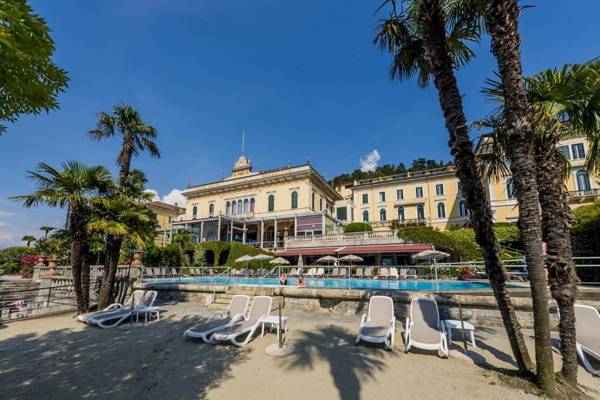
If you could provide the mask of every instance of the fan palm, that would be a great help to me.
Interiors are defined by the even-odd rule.
[[[593,60],[582,65],[566,65],[560,69],[549,69],[525,80],[535,136],[535,151],[540,205],[542,210],[542,236],[547,245],[546,265],[548,269],[551,294],[556,301],[560,312],[560,332],[563,363],[561,372],[567,382],[577,383],[577,362],[574,311],[577,280],[572,255],[570,231],[571,211],[567,203],[565,181],[568,176],[569,164],[557,147],[560,140],[582,134],[587,137],[591,149],[598,149],[600,141],[600,105],[596,100],[600,93],[600,60]],[[482,175],[489,180],[508,175],[507,158],[511,144],[506,131],[506,125],[500,108],[478,125],[492,130],[493,135],[484,139],[489,146],[478,155]],[[484,92],[503,104],[504,91],[501,83],[489,80]],[[599,163],[597,151],[590,151],[586,163],[590,170],[596,169]]]
[[[56,229],[56,228],[49,226],[45,225],[40,227],[40,230],[44,231],[44,239],[47,239],[49,232]]]
[[[143,247],[144,242],[152,238],[155,225],[155,219],[153,214],[146,204],[141,202],[137,199],[121,195],[115,198],[97,198],[92,201],[93,212],[92,217],[87,225],[88,233],[100,233],[106,236],[106,256],[105,265],[98,303],[98,308],[104,308],[109,304],[113,291],[118,263],[119,252],[114,251],[117,244],[121,247],[123,239],[128,238],[139,247]]]
[[[30,247],[31,243],[32,242],[36,240],[36,238],[34,236],[30,235],[25,235],[21,240],[25,242],[27,247]]]
[[[180,259],[181,263],[183,267],[187,267],[188,263],[187,261],[187,257],[185,253],[187,246],[192,243],[192,233],[186,230],[180,230],[175,233],[173,239],[173,243],[177,243],[179,247]]]
[[[387,0],[382,6],[389,5],[391,9],[389,17],[381,22],[378,33],[374,41],[380,48],[394,54],[390,74],[394,78],[404,79],[417,74],[419,86],[425,86],[431,79],[436,86],[450,139],[450,145],[464,197],[476,235],[476,240],[482,249],[488,274],[519,369],[524,372],[532,370],[532,366],[517,317],[506,286],[506,274],[500,258],[500,247],[493,230],[493,217],[480,179],[477,173],[475,158],[460,94],[454,70],[469,61],[474,55],[466,43],[479,41],[483,11],[479,1],[459,0],[450,1],[436,0],[423,0],[401,1],[402,9],[398,10],[396,0]]]
[[[122,141],[121,149],[117,158],[117,163],[120,167],[119,176],[119,185],[123,186],[126,179],[129,174],[132,157],[140,154],[141,152],[148,151],[152,157],[160,158],[160,152],[157,145],[154,141],[158,133],[154,127],[145,123],[140,113],[131,106],[123,104],[114,107],[112,114],[101,112],[100,111],[96,129],[89,131],[89,136],[98,141],[107,138],[120,134]]]
[[[75,292],[78,312],[82,313],[87,312],[89,305],[89,266],[86,259],[88,254],[86,224],[89,217],[89,205],[90,199],[104,191],[110,183],[110,173],[105,167],[88,167],[82,163],[73,161],[60,164],[62,169],[56,169],[45,163],[39,163],[36,171],[28,171],[28,177],[34,181],[38,189],[31,194],[11,197],[13,199],[22,202],[25,207],[34,207],[42,204],[52,207],[69,207],[68,230],[71,243],[70,252]]]

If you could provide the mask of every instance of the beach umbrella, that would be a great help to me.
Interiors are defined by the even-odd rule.
[[[263,266],[263,261],[267,261],[272,259],[274,257],[264,254],[259,254],[250,258],[253,261],[260,261],[261,265],[261,270]]]
[[[253,257],[249,255],[245,255],[236,259],[235,262],[240,263],[246,263],[253,260]]]
[[[364,261],[364,259],[358,256],[351,254],[344,256],[339,259],[341,261],[346,261],[352,263],[359,263]]]
[[[327,255],[316,260],[317,263],[325,263],[329,264],[333,263],[337,260],[335,257]]]
[[[281,257],[277,257],[268,262],[271,264],[278,265],[289,265],[290,263],[289,261]]]
[[[437,268],[436,261],[450,256],[450,254],[437,250],[426,250],[415,254],[411,257],[415,260],[425,260],[429,261],[430,265],[431,265],[433,261],[434,270],[436,283],[438,279]]]

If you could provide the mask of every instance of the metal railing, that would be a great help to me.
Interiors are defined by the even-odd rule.
[[[573,198],[594,197],[600,197],[600,189],[590,189],[588,190],[568,191],[567,193],[567,197],[569,198]]]

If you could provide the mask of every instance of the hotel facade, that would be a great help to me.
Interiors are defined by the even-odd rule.
[[[359,254],[369,262],[380,265],[405,264],[410,262],[410,254],[432,248],[430,244],[406,243],[396,235],[398,227],[426,226],[441,230],[469,227],[469,216],[454,166],[356,181],[334,188],[309,164],[255,172],[250,161],[242,155],[235,164],[230,176],[219,181],[188,187],[183,193],[187,201],[186,208],[154,206],[160,221],[156,243],[163,245],[170,242],[174,231],[185,228],[193,233],[193,242],[224,241],[235,241],[270,250],[297,263],[299,256],[306,256],[307,262],[327,254]],[[566,186],[570,207],[575,208],[600,198],[600,189],[597,177],[590,176],[584,165],[589,150],[587,141],[582,137],[563,140],[558,146],[570,163],[570,171]],[[484,182],[495,222],[517,222],[518,208],[510,175]],[[343,233],[345,225],[351,222],[368,222],[373,228],[373,232]]]

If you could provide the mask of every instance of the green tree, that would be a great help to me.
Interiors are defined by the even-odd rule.
[[[533,126],[539,200],[542,211],[542,236],[547,245],[546,265],[548,269],[551,294],[556,301],[560,312],[561,351],[563,359],[562,374],[566,381],[574,385],[577,381],[577,362],[574,306],[577,290],[577,278],[572,258],[571,231],[572,214],[568,204],[565,183],[568,176],[568,162],[557,147],[560,140],[582,134],[586,135],[592,149],[597,149],[600,144],[600,106],[596,100],[600,90],[600,61],[593,60],[582,65],[566,65],[560,69],[549,69],[524,80],[531,112],[531,118]],[[478,124],[492,130],[492,135],[485,138],[486,144],[479,156],[481,173],[488,179],[496,179],[508,173],[507,161],[511,146],[501,108]],[[484,92],[503,103],[504,91],[501,83],[489,80]],[[586,162],[591,170],[598,165],[598,153],[591,151]]]
[[[49,232],[56,229],[56,228],[50,226],[44,225],[40,227],[40,231],[41,229],[44,233],[44,239],[47,239],[48,237]]]
[[[192,241],[192,233],[186,230],[178,230],[175,234],[173,238],[173,243],[177,244],[179,249],[179,253],[180,261],[182,267],[188,267],[188,259],[186,253],[187,248],[191,245]]]
[[[398,11],[395,0],[389,0],[384,3],[392,6],[389,17],[381,22],[378,33],[374,41],[380,48],[394,54],[390,70],[390,77],[404,80],[416,75],[419,86],[425,87],[432,79],[438,91],[439,100],[449,134],[451,151],[461,185],[462,194],[470,213],[471,223],[474,229],[477,243],[481,247],[489,279],[495,295],[518,367],[523,372],[532,371],[532,365],[515,311],[506,284],[506,273],[500,258],[500,247],[495,237],[491,210],[481,181],[477,173],[476,163],[462,102],[462,98],[455,75],[455,69],[464,65],[475,55],[466,43],[478,41],[481,28],[481,3],[468,1],[418,0],[402,1],[402,9]]]
[[[68,207],[68,233],[70,241],[70,251],[71,263],[78,313],[86,313],[89,308],[89,265],[87,259],[89,255],[87,225],[90,214],[90,200],[106,190],[111,182],[110,172],[104,167],[90,167],[78,162],[72,161],[61,164],[61,170],[56,169],[45,163],[39,163],[36,171],[28,171],[28,178],[34,181],[37,188],[32,194],[12,197],[12,199],[22,202],[25,207],[33,207],[43,204],[52,207]]]
[[[30,235],[25,235],[21,240],[25,242],[26,242],[26,247],[30,247],[31,243],[35,241],[36,239],[34,236]]]
[[[96,129],[92,130],[88,133],[91,138],[99,141],[119,134],[121,138],[121,148],[117,160],[117,164],[120,168],[119,175],[119,186],[123,187],[126,179],[130,172],[132,157],[138,155],[142,152],[147,151],[154,157],[160,158],[160,152],[157,145],[154,141],[158,133],[154,127],[145,123],[140,113],[131,106],[123,104],[114,107],[112,114],[100,112]]]
[[[15,122],[21,115],[30,114],[37,114],[43,111],[49,111],[58,108],[57,95],[66,88],[68,82],[67,73],[52,62],[52,56],[54,52],[54,43],[49,34],[49,29],[44,19],[35,13],[25,0],[0,0],[0,69],[2,73],[0,79],[0,122]],[[0,124],[0,134],[5,132],[6,126]]]
[[[373,231],[373,230],[372,226],[368,223],[362,222],[352,222],[347,225],[344,230],[345,233],[362,232],[369,232]]]

